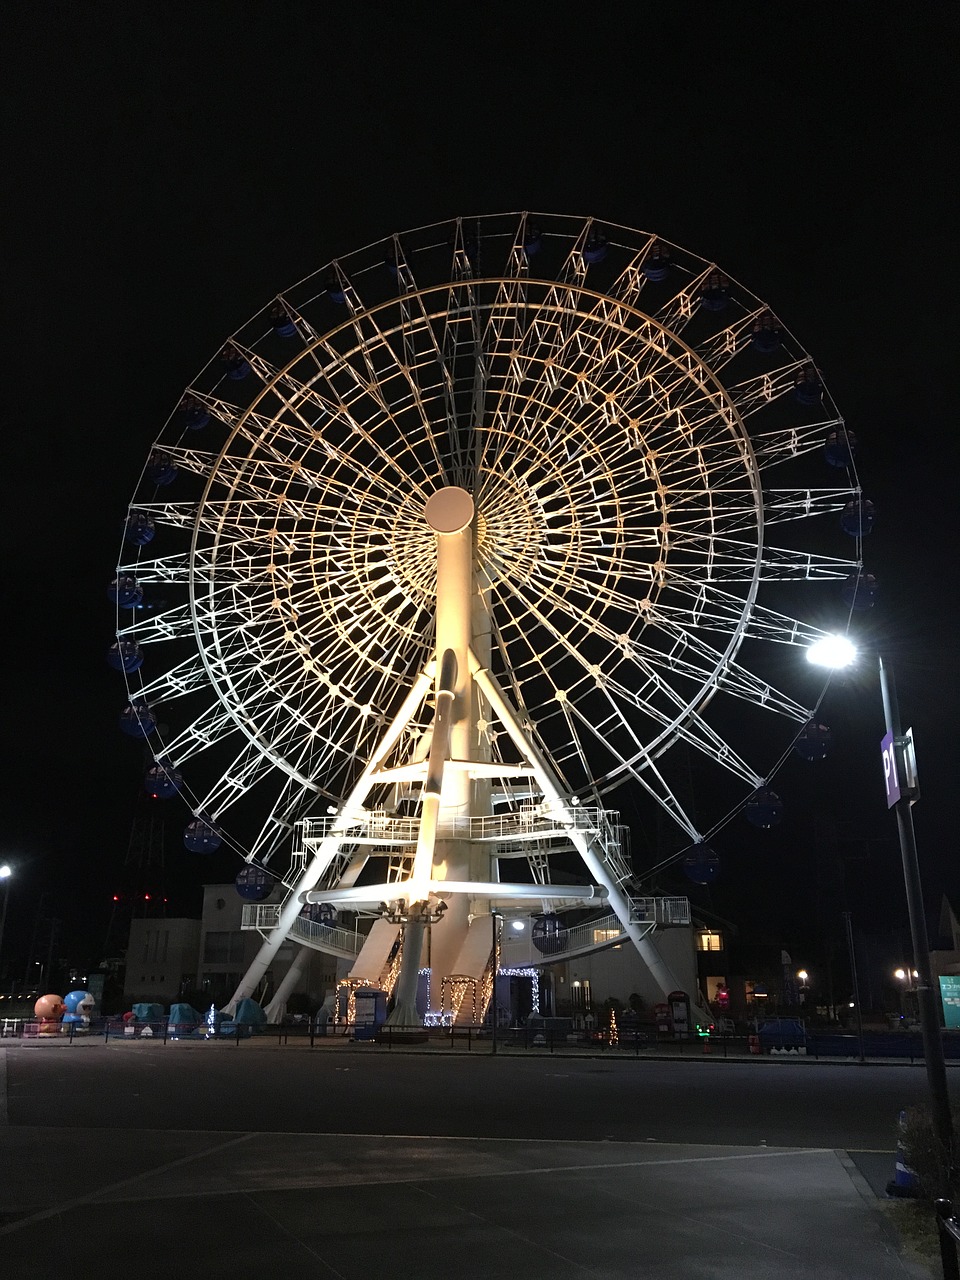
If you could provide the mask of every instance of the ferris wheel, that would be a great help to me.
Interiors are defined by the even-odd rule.
[[[809,722],[818,696],[769,651],[811,643],[823,633],[805,620],[839,581],[867,591],[860,546],[874,515],[856,480],[852,439],[812,359],[768,306],[717,267],[653,235],[581,218],[518,214],[457,220],[400,234],[330,264],[279,296],[235,334],[192,383],[153,446],[126,519],[125,548],[112,589],[119,613],[114,662],[128,675],[127,730],[151,741],[157,787],[190,797],[194,848],[227,842],[304,893],[313,888],[287,869],[292,826],[304,817],[376,807],[400,816],[417,768],[426,770],[441,702],[438,565],[445,541],[469,531],[459,616],[460,681],[471,679],[457,752],[472,761],[473,817],[523,807],[523,789],[508,769],[538,761],[564,806],[598,806],[602,795],[631,782],[658,804],[694,844],[769,780],[774,766]],[[718,813],[697,821],[668,763],[675,744],[729,781]],[[315,882],[335,889],[345,861],[334,858]],[[550,870],[530,857],[540,884]]]

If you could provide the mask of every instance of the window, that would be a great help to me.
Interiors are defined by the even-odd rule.
[[[590,981],[574,979],[571,985],[571,999],[574,1009],[589,1009],[591,1005]]]
[[[697,938],[697,950],[703,952],[717,952],[723,950],[723,942],[722,935],[710,930],[705,930],[698,933]]]
[[[619,937],[623,931],[614,927],[613,929],[593,929],[593,940],[594,944],[600,944],[614,939]]]
[[[245,938],[243,932],[239,931],[227,932],[219,932],[215,931],[206,933],[204,940],[203,959],[204,964],[221,964],[240,963],[244,960]]]

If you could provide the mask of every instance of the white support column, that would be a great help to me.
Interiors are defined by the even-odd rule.
[[[462,488],[448,485],[434,492],[425,504],[424,519],[437,537],[436,622],[436,652],[437,668],[435,729],[436,751],[432,750],[421,811],[420,830],[413,877],[409,887],[402,959],[388,1025],[409,1026],[420,1021],[415,1007],[416,977],[420,965],[424,927],[437,923],[429,903],[416,896],[434,878],[468,877],[469,821],[472,782],[466,769],[444,770],[443,765],[451,755],[458,760],[471,759],[472,685],[468,658],[471,644],[473,597],[473,497]],[[450,904],[449,915],[431,934],[431,963],[435,978],[448,972],[466,928],[467,902],[461,898]]]
[[[482,690],[500,719],[518,750],[530,762],[544,796],[569,822],[569,836],[595,881],[604,887],[611,907],[665,996],[679,989],[678,981],[640,925],[630,919],[629,902],[582,831],[576,828],[574,812],[563,793],[560,783],[546,759],[520,725],[519,718],[492,674],[482,666],[476,656],[470,652],[473,679]]]
[[[229,1015],[235,1013],[239,1000],[252,996],[303,908],[299,896],[314,887],[337,853],[347,834],[352,816],[362,804],[372,784],[373,775],[382,767],[403,731],[424,700],[434,678],[434,665],[432,661],[416,680],[393,720],[385,731],[356,784],[338,810],[329,835],[324,838],[282,906],[277,926],[265,940],[224,1010]]]

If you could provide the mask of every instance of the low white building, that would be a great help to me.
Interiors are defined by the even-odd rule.
[[[205,1002],[222,1005],[230,998],[262,942],[258,932],[241,929],[242,900],[232,883],[205,885],[201,918],[157,918],[132,920],[127,950],[124,1000],[128,1007],[135,1003],[152,1001],[168,1005],[186,995],[189,999],[198,993]],[[312,1006],[319,1006],[337,984],[337,960],[319,951],[312,951],[294,993],[306,996]],[[299,947],[290,940],[282,945],[256,996],[264,1005],[286,974]],[[283,888],[275,890],[267,902],[283,901]]]

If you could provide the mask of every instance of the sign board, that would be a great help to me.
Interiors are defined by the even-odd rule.
[[[888,808],[892,807],[897,804],[901,797],[900,781],[898,772],[894,734],[886,733],[881,741],[882,762]]]
[[[940,990],[944,1021],[944,1026],[948,1029],[960,1029],[960,975],[945,975],[939,977]]]

